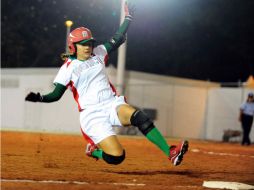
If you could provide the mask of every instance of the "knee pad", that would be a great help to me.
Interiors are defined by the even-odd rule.
[[[151,119],[143,112],[139,110],[136,110],[132,115],[130,120],[132,125],[138,127],[141,132],[145,135],[150,132],[154,127],[155,129],[155,127]]]
[[[104,162],[105,160],[108,164],[112,164],[117,165],[121,163],[125,158],[125,150],[123,150],[123,154],[120,156],[115,156],[108,154],[104,152],[103,153],[102,158],[103,156]]]

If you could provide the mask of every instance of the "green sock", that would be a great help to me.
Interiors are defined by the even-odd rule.
[[[151,131],[146,134],[147,139],[149,140],[156,145],[168,156],[169,156],[169,148],[170,148],[165,139],[161,134],[157,128],[153,128]]]
[[[101,149],[96,149],[92,152],[92,156],[100,159],[101,157],[102,159],[102,156],[103,150]]]

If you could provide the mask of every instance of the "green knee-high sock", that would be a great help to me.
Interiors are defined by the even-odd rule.
[[[92,152],[92,156],[100,159],[102,158],[103,150],[101,149],[96,149]]]
[[[165,139],[161,134],[157,128],[153,128],[151,131],[146,134],[147,139],[153,143],[157,146],[168,156],[169,156],[169,148],[170,148]]]

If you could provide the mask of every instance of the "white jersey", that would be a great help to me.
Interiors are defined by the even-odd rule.
[[[93,53],[88,60],[82,61],[75,59],[73,60],[69,58],[61,67],[53,83],[58,83],[63,85],[67,87],[72,91],[74,98],[78,104],[78,106],[80,111],[84,109],[89,106],[92,106],[107,100],[114,99],[115,91],[108,78],[106,72],[105,67],[108,57],[107,51],[104,45],[99,45],[93,49]]]

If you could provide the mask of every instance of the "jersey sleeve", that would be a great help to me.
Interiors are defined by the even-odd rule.
[[[106,65],[108,61],[108,54],[105,46],[104,45],[100,45],[96,47],[93,49],[93,54],[99,57],[100,60]]]
[[[72,71],[71,68],[70,64],[72,60],[70,59],[68,59],[61,67],[56,76],[53,83],[56,84],[58,83],[59,84],[63,85],[67,87],[71,80]]]

